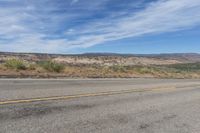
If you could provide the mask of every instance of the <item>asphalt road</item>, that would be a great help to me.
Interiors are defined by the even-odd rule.
[[[200,129],[200,80],[149,79],[115,79],[75,80],[22,80],[2,79],[0,82],[0,133],[199,133]]]

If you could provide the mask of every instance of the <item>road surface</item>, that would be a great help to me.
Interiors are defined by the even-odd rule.
[[[61,79],[55,80],[38,80],[2,79],[0,82],[0,133],[199,133],[200,129],[200,80],[166,79],[90,79],[80,80],[82,79],[70,80]]]

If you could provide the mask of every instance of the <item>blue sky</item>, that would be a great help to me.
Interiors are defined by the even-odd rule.
[[[191,52],[200,53],[200,0],[0,0],[0,51],[19,52],[30,52],[53,53],[76,53],[99,52],[126,53],[148,54],[151,53],[174,53]]]

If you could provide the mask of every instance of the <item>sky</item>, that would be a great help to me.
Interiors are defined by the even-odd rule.
[[[0,52],[17,52],[50,53],[72,54],[83,53],[124,53],[141,54],[164,53],[200,53],[200,0],[0,0]]]

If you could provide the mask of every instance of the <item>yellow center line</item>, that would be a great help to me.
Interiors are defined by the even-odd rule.
[[[65,100],[77,98],[88,97],[100,96],[113,95],[129,93],[140,92],[148,92],[168,90],[168,91],[170,90],[174,90],[177,88],[172,86],[173,87],[164,87],[148,89],[131,89],[127,90],[111,91],[104,92],[92,93],[81,94],[73,95],[60,96],[44,97],[38,98],[22,99],[16,99],[12,100],[0,101],[0,105],[12,104],[23,103],[27,103],[43,101],[58,100]]]

